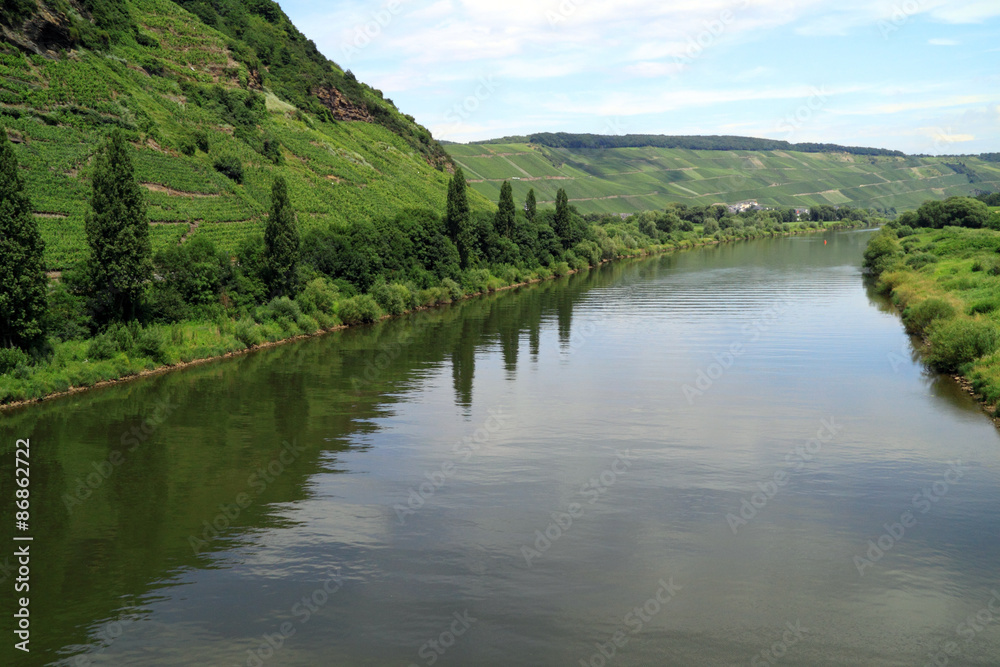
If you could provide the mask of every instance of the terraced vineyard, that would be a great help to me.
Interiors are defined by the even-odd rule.
[[[473,189],[496,202],[502,181],[511,179],[515,197],[521,201],[532,187],[540,203],[554,202],[557,188],[565,188],[571,201],[584,213],[623,213],[662,208],[670,201],[701,205],[756,199],[762,206],[803,207],[825,204],[904,209],[915,208],[927,199],[970,194],[977,190],[1000,190],[1000,165],[972,157],[929,158],[779,151],[731,151],[652,148],[565,149],[526,144],[452,144],[445,147],[456,163],[463,167]],[[974,174],[971,178],[948,165],[961,163]]]
[[[262,233],[274,175],[284,175],[303,228],[329,222],[348,225],[355,220],[394,215],[406,207],[444,208],[448,174],[435,168],[405,138],[376,122],[325,119],[298,109],[266,89],[247,85],[251,72],[232,54],[233,41],[168,0],[127,0],[149,45],[121,42],[106,54],[79,48],[64,55],[34,55],[0,41],[0,124],[13,140],[46,245],[46,267],[51,270],[68,268],[85,254],[84,221],[90,189],[91,157],[110,126],[123,127],[136,149],[136,178],[146,186],[154,250],[205,233],[223,250],[232,253],[247,235]],[[241,127],[216,100],[253,103],[259,99],[252,122]],[[221,157],[236,157],[244,167],[242,183],[232,181],[212,166]],[[278,161],[267,159],[245,135],[268,136],[280,144]],[[362,87],[370,108],[387,108],[379,91]],[[416,133],[425,131],[392,107],[393,117]],[[210,104],[197,103],[191,92],[213,99]],[[474,205],[489,205],[478,196]]]

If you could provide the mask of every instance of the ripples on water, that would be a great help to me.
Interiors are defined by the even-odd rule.
[[[946,379],[931,376],[914,360],[897,317],[870,300],[859,275],[863,233],[745,243],[633,262],[445,309],[22,410],[8,422],[43,448],[34,488],[47,504],[37,601],[39,662],[146,665],[595,665],[741,665],[923,665],[953,640],[951,665],[1000,665],[1000,622],[961,626],[1000,590],[997,434],[989,420]],[[181,408],[83,504],[69,513],[59,499],[163,396]],[[251,502],[196,554],[190,543],[242,494]],[[288,440],[303,452],[264,477]]]

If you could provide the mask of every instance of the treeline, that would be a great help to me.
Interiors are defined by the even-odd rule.
[[[446,211],[410,208],[391,217],[313,228],[301,236],[284,178],[275,177],[264,234],[246,240],[233,257],[196,234],[182,244],[152,253],[145,191],[137,182],[133,163],[135,151],[121,130],[114,130],[95,155],[86,220],[87,259],[65,270],[57,283],[50,284],[43,270],[44,246],[16,157],[4,130],[0,129],[0,332],[0,401],[31,398],[160,366],[220,354],[340,325],[374,321],[385,315],[450,302],[469,294],[490,291],[512,284],[564,274],[616,257],[697,239],[642,225],[640,219],[609,218],[605,224],[588,224],[571,205],[561,189],[554,209],[538,210],[533,191],[521,205],[515,204],[508,182],[496,212],[471,209],[464,174],[458,169],[450,182]]]
[[[976,195],[976,199],[988,206],[1000,206],[1000,192],[986,192]]]
[[[938,229],[948,226],[975,228],[1000,225],[1000,216],[991,216],[987,204],[977,198],[955,196],[942,200],[930,200],[923,203],[917,210],[904,212],[894,221],[902,228],[933,228]]]
[[[697,150],[739,150],[762,151],[785,150],[805,152],[844,152],[857,155],[878,156],[905,156],[904,152],[877,148],[844,146],[825,143],[791,143],[786,141],[748,137],[718,135],[708,135],[678,136],[638,134],[608,135],[558,133],[538,133],[527,136],[527,142],[553,148],[581,149],[630,148],[652,147],[659,148],[675,148]],[[524,137],[509,137],[496,142],[509,143]]]

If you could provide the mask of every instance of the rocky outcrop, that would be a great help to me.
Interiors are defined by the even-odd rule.
[[[329,109],[336,120],[360,121],[374,124],[375,120],[364,104],[358,105],[349,100],[337,89],[333,87],[322,87],[313,92],[321,102]]]
[[[0,26],[0,33],[4,40],[27,52],[57,59],[59,51],[72,48],[74,44],[70,31],[70,21],[67,15],[61,12],[54,12],[41,5],[38,11],[15,30],[4,26]]]

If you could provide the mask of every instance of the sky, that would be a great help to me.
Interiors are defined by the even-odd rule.
[[[295,25],[329,58],[381,92],[440,139],[461,142],[540,132],[581,132],[603,134],[724,134],[890,148],[924,155],[1000,152],[1000,0],[440,0],[278,0]]]

